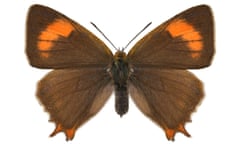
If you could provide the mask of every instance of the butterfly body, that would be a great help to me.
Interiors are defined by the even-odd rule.
[[[130,74],[130,70],[126,55],[126,53],[120,50],[115,53],[114,58],[110,72],[111,72],[111,76],[113,80],[115,93],[115,109],[117,113],[121,116],[127,112],[128,110],[128,93],[129,95],[128,88],[128,81]]]
[[[186,122],[190,122],[190,115],[194,112],[204,96],[203,84],[196,76],[186,69],[199,69],[210,65],[214,54],[214,29],[212,12],[209,6],[205,5],[196,6],[184,11],[168,20],[150,32],[139,41],[133,47],[127,54],[120,50],[113,55],[109,48],[99,39],[92,33],[79,24],[62,14],[48,7],[38,5],[34,5],[30,8],[27,20],[26,51],[30,64],[34,67],[53,70],[38,82],[36,96],[50,115],[50,120],[56,124],[56,128],[51,135],[52,136],[60,132],[64,132],[66,136],[66,140],[72,140],[77,129],[101,110],[113,91],[115,91],[115,111],[121,116],[125,114],[128,110],[129,93],[136,106],[140,109],[142,113],[153,121],[163,129],[168,140],[174,140],[175,133],[180,132],[187,136],[191,136],[184,128]]]

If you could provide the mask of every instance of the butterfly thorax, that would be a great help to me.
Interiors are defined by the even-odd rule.
[[[127,81],[129,77],[129,66],[126,57],[126,53],[125,53],[122,51],[117,51],[114,56],[114,59],[111,68],[111,75],[114,82],[115,92],[115,109],[117,113],[121,116],[127,112],[128,110],[128,96]]]

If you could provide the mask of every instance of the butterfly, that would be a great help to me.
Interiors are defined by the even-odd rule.
[[[127,55],[123,50],[118,50],[114,55],[110,50],[103,42],[92,33],[79,24],[62,14],[48,7],[40,5],[34,5],[29,8],[26,26],[26,52],[30,65],[37,68],[46,69],[54,69],[38,82],[36,96],[50,115],[50,120],[56,124],[56,128],[50,136],[53,136],[60,132],[64,132],[66,136],[66,140],[73,140],[76,130],[97,113],[104,105],[114,90],[115,94],[115,111],[121,116],[127,113],[129,102],[129,95],[143,114],[149,118],[163,129],[168,140],[174,140],[175,133],[179,132],[189,137],[190,135],[185,128],[185,124],[190,121],[190,116],[204,96],[203,84],[196,76],[186,69],[199,69],[210,65],[214,54],[214,30],[213,15],[210,7],[206,5],[199,5],[186,10],[168,20],[150,32],[134,45]]]

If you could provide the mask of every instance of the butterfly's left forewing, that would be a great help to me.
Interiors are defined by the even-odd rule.
[[[94,35],[86,29],[72,20],[60,13],[50,8],[44,6],[38,5],[33,5],[29,10],[27,21],[27,41],[26,50],[29,61],[32,66],[42,68],[52,68],[56,69],[63,68],[88,67],[102,67],[108,65],[112,60],[112,54],[105,44]]]

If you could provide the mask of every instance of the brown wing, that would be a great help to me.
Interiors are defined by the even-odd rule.
[[[203,91],[202,84],[194,75],[187,71],[183,70],[169,70],[149,69],[143,68],[145,69],[136,69],[130,78],[130,94],[132,98],[138,107],[144,114],[155,122],[164,129],[166,135],[169,140],[174,140],[174,136],[176,132],[183,132],[186,136],[190,136],[187,132],[184,127],[185,123],[190,120],[190,116],[200,102],[203,97]]]
[[[204,67],[210,65],[213,56],[214,50],[214,35],[213,18],[211,10],[207,5],[201,5],[196,7],[191,8],[177,15],[163,24],[159,26],[140,40],[130,51],[128,54],[128,58],[130,63],[140,67],[154,67],[184,69],[195,68],[199,68]]]
[[[36,67],[43,68],[71,68],[81,66],[91,67],[92,66],[103,66],[107,65],[111,62],[112,58],[112,54],[105,44],[94,35],[86,29],[72,20],[63,15],[56,11],[50,8],[39,5],[33,5],[29,10],[27,21],[26,50],[29,61],[31,65]]]
[[[76,129],[93,116],[100,110],[105,103],[108,98],[111,94],[113,90],[110,77],[106,72],[101,69],[83,68],[79,70],[55,70],[51,72],[40,81],[38,85],[37,94],[38,98],[45,108],[46,111],[50,113],[51,120],[56,124],[56,130],[50,135],[53,136],[59,132],[63,132],[66,134],[67,140],[73,139]]]

